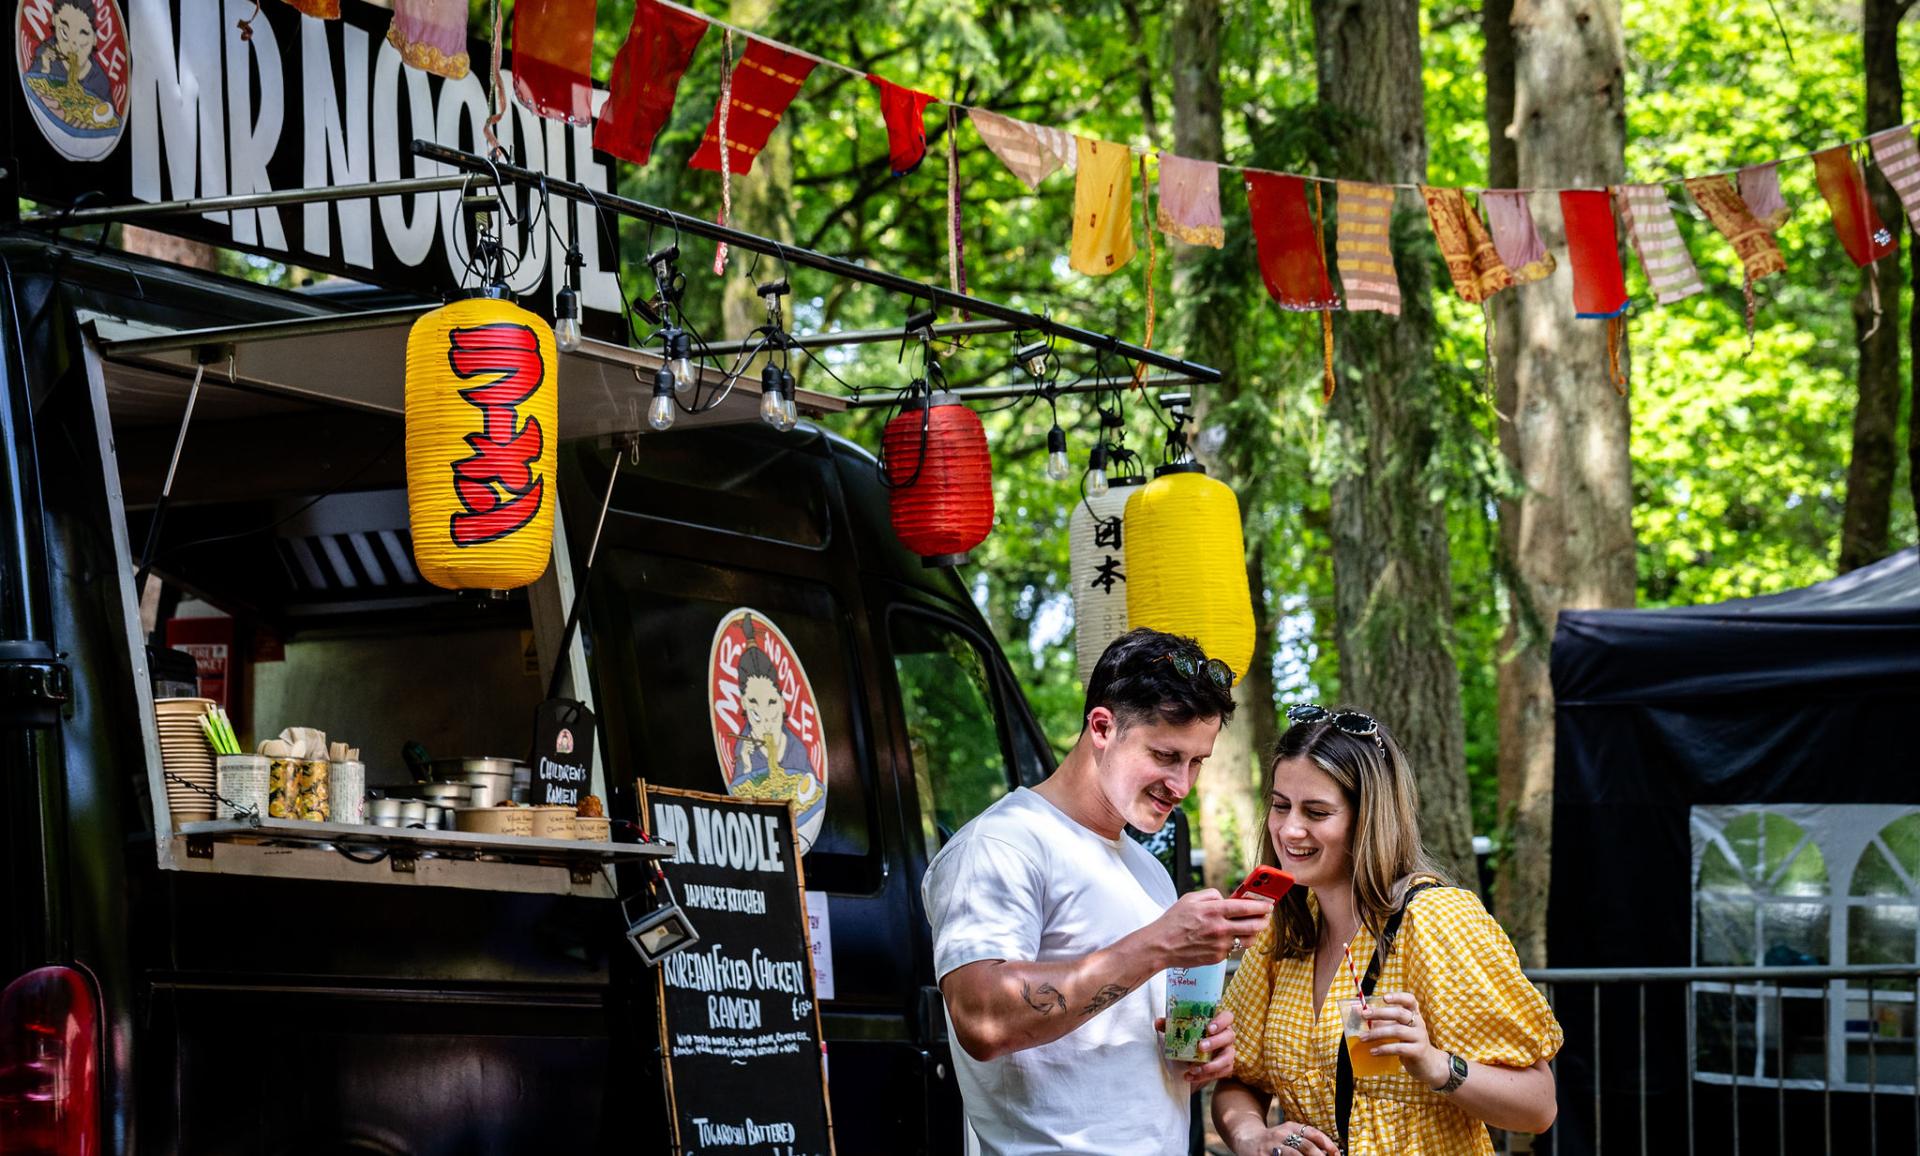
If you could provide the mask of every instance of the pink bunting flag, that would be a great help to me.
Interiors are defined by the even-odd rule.
[[[1513,190],[1487,190],[1482,193],[1481,202],[1496,252],[1511,273],[1515,286],[1547,278],[1557,266],[1555,260],[1540,238],[1526,193]]]
[[[1657,302],[1663,305],[1673,303],[1704,291],[1704,287],[1679,232],[1663,185],[1625,185],[1613,189],[1615,202]]]
[[[408,66],[450,79],[457,80],[469,75],[470,65],[466,38],[468,10],[465,0],[395,0],[393,20],[386,36]]]
[[[1741,169],[1737,177],[1737,185],[1740,197],[1755,220],[1770,231],[1776,232],[1789,218],[1791,211],[1781,193],[1776,164],[1769,163]]]
[[[1876,164],[1899,196],[1912,228],[1920,234],[1920,148],[1916,148],[1914,133],[1908,126],[1878,133],[1868,139]]]
[[[970,119],[980,137],[1009,170],[1030,190],[1036,190],[1041,182],[1065,163],[1065,158],[1059,155],[1042,136],[1038,126],[981,109],[968,109]]]
[[[1225,245],[1219,192],[1218,165],[1163,153],[1159,163],[1157,221],[1162,231],[1186,243],[1221,248]]]

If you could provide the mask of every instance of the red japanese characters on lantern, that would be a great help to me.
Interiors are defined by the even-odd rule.
[[[882,438],[882,476],[888,486],[891,522],[899,539],[929,566],[958,566],[991,530],[994,512],[990,453],[981,419],[953,394],[944,392],[917,395],[888,423]]]

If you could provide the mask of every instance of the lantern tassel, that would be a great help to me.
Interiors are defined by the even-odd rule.
[[[965,263],[965,249],[961,213],[961,198],[957,152],[957,129],[958,107],[949,104],[947,122],[948,226],[949,273],[950,287],[956,295],[965,296],[968,291]],[[958,315],[963,322],[972,320],[970,312],[962,308]]]
[[[1625,319],[1624,315],[1608,318],[1608,344],[1610,375],[1614,389],[1619,396],[1626,397],[1626,378],[1622,370],[1621,349],[1625,335]]]
[[[1336,380],[1334,364],[1334,343],[1332,317],[1333,302],[1329,302],[1321,311],[1321,324],[1323,343],[1323,405],[1330,404],[1336,390]],[[1316,180],[1313,184],[1315,201],[1315,234],[1321,250],[1321,259],[1324,268],[1325,262],[1324,211],[1321,183]]]
[[[1149,351],[1152,347],[1156,312],[1155,293],[1155,279],[1157,250],[1152,222],[1151,206],[1146,167],[1146,154],[1142,153],[1139,159],[1140,180],[1142,188],[1143,218],[1149,223],[1146,229],[1147,243],[1147,256],[1145,294],[1146,302],[1145,331],[1143,346]],[[1149,369],[1146,363],[1137,361],[1132,375],[1134,387],[1143,391]]]
[[[718,219],[718,224],[726,225],[730,216],[731,200],[730,152],[727,133],[729,112],[731,101],[731,82],[733,51],[733,30],[729,26],[725,31],[723,46],[722,78],[717,117],[718,148],[722,179],[722,205]],[[713,271],[716,276],[723,276],[727,266],[728,246],[724,241],[717,243]]]

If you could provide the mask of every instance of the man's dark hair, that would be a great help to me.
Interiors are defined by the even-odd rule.
[[[1208,658],[1194,639],[1138,627],[1118,637],[1106,648],[1089,677],[1082,722],[1095,707],[1107,707],[1115,716],[1120,730],[1153,717],[1172,725],[1184,725],[1197,720],[1219,718],[1223,725],[1230,720],[1235,707],[1230,687],[1220,687],[1203,668]],[[1171,659],[1180,654],[1192,660],[1193,676],[1183,675]]]

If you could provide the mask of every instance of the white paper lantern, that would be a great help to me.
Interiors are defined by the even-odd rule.
[[[1142,478],[1114,478],[1107,494],[1078,501],[1069,519],[1070,577],[1074,603],[1077,663],[1080,681],[1084,687],[1102,653],[1113,640],[1129,628],[1124,560],[1123,515],[1128,498],[1138,491]]]

